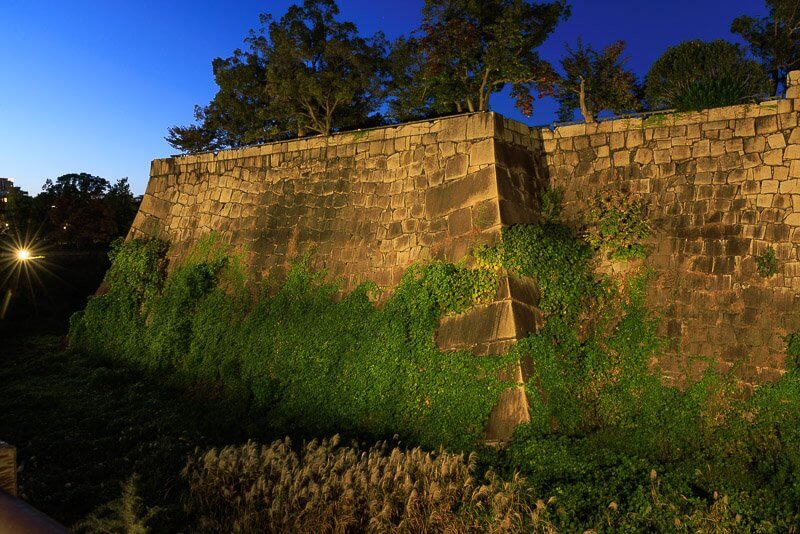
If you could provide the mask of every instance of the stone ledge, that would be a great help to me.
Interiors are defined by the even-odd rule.
[[[186,164],[221,161],[290,152],[297,152],[315,149],[393,140],[400,138],[434,134],[437,141],[471,141],[477,139],[495,137],[495,112],[475,112],[457,115],[359,130],[333,133],[327,136],[320,135],[311,137],[272,142],[240,148],[193,154],[177,155],[152,161],[154,166],[163,162],[171,162]]]

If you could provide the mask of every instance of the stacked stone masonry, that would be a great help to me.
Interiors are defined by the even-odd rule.
[[[566,219],[579,228],[596,197],[614,188],[646,201],[654,232],[649,242],[651,253],[647,261],[657,274],[649,294],[650,304],[660,312],[663,330],[673,342],[660,367],[677,378],[696,375],[706,364],[701,357],[713,357],[719,370],[731,370],[748,384],[777,378],[785,369],[785,336],[800,329],[800,126],[800,71],[789,75],[786,99],[709,110],[569,126],[541,131],[551,185],[563,191]],[[772,246],[778,259],[778,273],[765,279],[758,274],[756,258],[766,252]]]
[[[546,170],[540,142],[532,137],[528,127],[487,112],[315,138],[288,141],[234,150],[156,160],[152,164],[150,182],[129,236],[134,237],[161,237],[170,241],[170,262],[175,265],[201,236],[213,232],[246,255],[254,280],[280,276],[297,255],[310,251],[314,267],[324,269],[348,291],[368,279],[387,289],[398,283],[403,272],[413,263],[440,257],[454,262],[463,259],[477,243],[495,243],[503,226],[536,220],[535,202],[546,183]],[[470,348],[482,354],[496,353],[535,327],[535,302],[524,301],[529,292],[513,298],[507,282],[498,291],[498,301],[453,319],[437,338],[441,349]],[[517,388],[507,393],[489,422],[488,437],[503,437],[528,415],[523,389]],[[493,325],[489,328],[462,328],[466,324]],[[508,372],[522,381],[521,367]]]
[[[692,356],[712,357],[721,369],[733,368],[745,382],[756,383],[777,377],[784,369],[785,335],[800,329],[797,297],[800,289],[800,72],[791,72],[785,99],[750,105],[542,129],[527,126],[492,113],[477,113],[381,128],[274,143],[240,149],[154,160],[150,181],[129,236],[168,238],[171,262],[179,261],[202,235],[213,232],[247,255],[253,278],[280,277],[294,256],[309,251],[315,267],[323,268],[347,290],[368,279],[390,290],[410,264],[435,258],[461,261],[478,242],[495,243],[502,227],[539,220],[538,199],[545,186],[563,191],[564,219],[579,230],[597,197],[613,189],[646,201],[654,232],[648,241],[651,253],[646,262],[656,273],[648,299],[664,319],[661,325],[673,344],[659,366],[673,376],[691,376],[701,365]],[[478,354],[497,353],[541,324],[535,288],[526,280],[507,279],[502,282],[495,302],[444,320],[436,339],[443,349],[470,348]],[[505,438],[515,424],[528,418],[524,390],[518,388],[505,393],[489,422],[488,437]],[[772,246],[778,258],[778,273],[765,279],[756,273],[756,257]],[[528,365],[508,370],[520,382],[527,378]]]
[[[296,253],[312,250],[316,266],[343,280],[348,290],[367,278],[387,288],[396,284],[405,268],[414,262],[435,257],[462,259],[476,241],[494,242],[503,223],[526,222],[532,215],[529,202],[536,192],[509,177],[523,178],[533,160],[531,152],[495,141],[494,130],[504,120],[492,114],[474,114],[435,121],[269,144],[249,148],[155,160],[151,168],[151,179],[130,235],[164,236],[172,242],[171,259],[179,259],[200,236],[213,231],[248,253],[255,274],[262,276],[281,271]],[[499,151],[508,152],[509,165],[497,161]],[[518,136],[527,142],[528,128]]]

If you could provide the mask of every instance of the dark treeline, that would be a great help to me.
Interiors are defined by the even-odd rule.
[[[103,178],[86,173],[73,173],[60,176],[54,180],[47,179],[40,193],[32,197],[17,187],[12,189],[0,214],[0,239],[17,241],[23,243],[29,240],[46,241],[50,247],[73,249],[98,248],[106,249],[113,240],[126,234],[138,208],[138,200],[131,192],[127,179],[121,179],[113,183]]]
[[[579,39],[567,46],[557,67],[541,58],[537,49],[571,13],[567,0],[536,2],[525,0],[425,0],[419,28],[391,43],[380,33],[363,37],[353,23],[341,20],[335,0],[306,0],[292,7],[279,19],[263,13],[259,24],[230,57],[215,59],[212,64],[218,91],[209,104],[195,107],[195,124],[170,128],[167,140],[174,147],[186,152],[222,149],[275,140],[433,117],[462,112],[490,110],[491,96],[509,87],[519,110],[530,117],[536,98],[553,95],[560,104],[559,120],[572,120],[578,111],[583,121],[595,121],[599,114],[673,108],[684,111],[741,103],[781,93],[786,72],[800,64],[800,8],[797,0],[766,0],[768,15],[762,19],[744,15],[732,21],[731,31],[747,41],[746,48],[727,41],[689,41],[667,49],[641,81],[626,67],[625,42],[616,40],[598,50]]]
[[[0,328],[4,333],[48,329],[64,331],[69,314],[85,306],[86,298],[97,289],[109,264],[107,254],[111,242],[126,235],[138,208],[138,198],[134,197],[125,178],[112,183],[103,178],[85,173],[63,175],[53,180],[47,179],[39,195],[31,196],[18,188],[12,188],[0,211]],[[24,262],[19,256],[20,250],[27,250],[31,258]]]

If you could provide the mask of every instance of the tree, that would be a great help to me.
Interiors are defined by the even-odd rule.
[[[683,111],[695,110],[737,104],[750,98],[771,92],[770,80],[759,62],[746,58],[741,46],[722,40],[707,42],[694,39],[669,48],[651,67],[645,78],[644,91],[647,102],[652,109],[674,108]]]
[[[127,232],[131,225],[137,213],[141,198],[134,197],[130,188],[127,178],[123,178],[110,185],[104,199],[116,227],[115,236],[121,236]]]
[[[192,152],[240,146],[288,137],[292,135],[303,136],[310,132],[326,134],[338,129],[373,124],[379,119],[375,114],[382,102],[382,87],[385,72],[386,44],[381,33],[369,38],[360,37],[354,23],[336,21],[339,11],[334,0],[305,0],[301,6],[291,6],[280,20],[274,21],[269,14],[261,14],[259,31],[252,30],[246,39],[247,49],[235,51],[232,57],[226,59],[216,58],[213,63],[214,73],[219,89],[210,105],[195,109],[196,124],[184,127],[177,126],[170,129],[167,141],[180,150]]]
[[[441,98],[441,89],[439,100],[431,89],[431,83],[424,83],[422,50],[419,39],[411,37],[400,37],[392,43],[388,61],[389,69],[388,87],[387,91],[390,97],[388,101],[388,114],[394,120],[400,122],[408,121],[451,112],[453,102],[445,98]]]
[[[267,58],[266,73],[266,87],[276,116],[286,119],[300,137],[308,131],[326,135],[335,129],[364,125],[381,104],[386,52],[386,43],[381,33],[367,39],[359,36],[355,24],[334,20],[340,11],[333,0],[305,0],[302,6],[292,6],[278,22],[270,22],[269,15],[262,15],[262,24],[269,23],[268,36],[252,34],[249,40],[253,48],[263,50]]]
[[[528,0],[426,0],[423,10],[423,20],[417,36],[395,43],[393,62],[395,68],[390,107],[395,118],[416,114],[430,115],[448,112],[489,111],[491,95],[510,85],[518,107],[526,116],[531,114],[534,94],[552,92],[557,75],[551,65],[539,57],[537,49],[552,32],[560,21],[569,16],[569,8],[563,0],[546,3],[533,3]]]
[[[754,56],[758,58],[771,77],[776,93],[782,85],[789,70],[800,65],[800,3],[796,0],[766,0],[768,15],[762,18],[755,18],[748,16],[743,16],[735,19],[731,26],[731,32],[742,36],[748,43],[750,49]]]
[[[122,179],[112,186],[107,180],[87,173],[61,175],[55,181],[48,179],[43,187],[43,192],[34,199],[35,203],[49,206],[50,238],[61,243],[83,247],[97,245],[103,246],[127,232],[137,208],[126,179]]]
[[[595,122],[598,113],[603,110],[609,110],[617,113],[634,110],[641,104],[638,95],[639,88],[635,75],[624,67],[625,59],[621,57],[625,47],[624,41],[618,41],[607,46],[600,52],[586,45],[579,38],[576,49],[566,47],[567,55],[560,61],[565,74],[558,83],[557,98],[560,104],[559,119],[565,121],[572,120],[576,108],[580,109],[584,122]]]
[[[2,222],[10,235],[24,235],[28,232],[32,220],[38,212],[40,221],[47,219],[42,213],[42,207],[35,204],[34,199],[25,192],[19,188],[13,187],[7,196],[7,200],[5,208],[2,213]]]
[[[206,107],[195,106],[195,117],[197,124],[183,127],[175,126],[169,129],[169,134],[166,139],[174,147],[182,151],[193,152],[240,146],[267,141],[275,136],[278,128],[270,113],[269,98],[266,88],[266,59],[257,49],[246,53],[236,49],[233,56],[227,59],[217,58],[212,62],[214,77],[219,89],[210,103]]]

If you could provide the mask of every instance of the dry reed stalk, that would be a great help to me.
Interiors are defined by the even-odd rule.
[[[546,519],[546,505],[540,501],[532,508],[523,480],[517,475],[506,482],[490,471],[482,482],[476,478],[476,456],[444,452],[427,452],[418,448],[406,450],[381,442],[365,451],[356,446],[340,446],[338,435],[330,439],[309,441],[296,453],[289,438],[265,446],[250,442],[244,445],[196,452],[182,472],[190,487],[186,507],[198,530],[206,532],[307,532],[324,533],[377,532],[442,532],[446,533],[487,532],[553,531]]]

